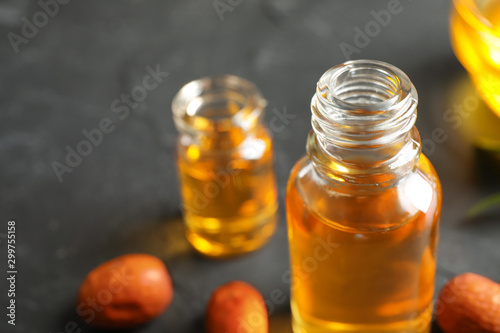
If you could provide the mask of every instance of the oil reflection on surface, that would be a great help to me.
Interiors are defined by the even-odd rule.
[[[125,230],[119,235],[114,245],[115,249],[123,248],[126,252],[130,253],[134,252],[147,253],[154,255],[163,260],[181,259],[197,255],[187,240],[185,234],[185,227],[181,216],[177,216],[160,220],[160,221],[137,223],[134,228]]]

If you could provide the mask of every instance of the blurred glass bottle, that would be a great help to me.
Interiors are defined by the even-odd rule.
[[[273,155],[271,135],[262,122],[266,102],[254,84],[239,77],[226,75],[199,79],[191,82],[182,87],[173,100],[172,107],[175,124],[180,133],[177,146],[177,160],[187,237],[196,250],[208,256],[223,257],[245,253],[261,247],[272,235],[276,227],[277,219],[277,193],[275,175],[273,168]]]
[[[500,0],[453,0],[453,4],[450,21],[451,40],[456,56],[468,72],[479,94],[488,105],[491,111],[477,103],[477,107],[466,115],[467,121],[463,130],[474,142],[479,148],[500,153],[500,114]],[[492,110],[498,117],[492,117],[491,112]],[[459,117],[463,115],[453,115]]]
[[[361,60],[348,62],[330,69],[321,77],[311,104],[313,129],[307,140],[307,156],[299,160],[291,172],[287,187],[286,204],[292,274],[292,299],[293,327],[295,333],[363,333],[367,332],[390,333],[430,333],[438,235],[438,224],[441,208],[441,188],[437,174],[428,159],[422,154],[419,134],[415,127],[417,96],[414,86],[402,71],[389,64],[375,61]]]
[[[454,0],[451,17],[451,40],[457,57],[470,74],[478,90],[492,109],[500,115],[500,1],[496,0]]]

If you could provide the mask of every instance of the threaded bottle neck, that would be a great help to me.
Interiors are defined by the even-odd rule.
[[[330,69],[322,76],[317,85],[317,89],[311,103],[313,131],[308,141],[308,150],[310,157],[317,166],[333,178],[353,182],[374,182],[373,175],[387,174],[382,180],[390,180],[405,172],[417,162],[420,151],[420,141],[417,130],[413,130],[417,114],[416,108],[418,101],[416,90],[408,77],[399,69],[389,64],[377,61],[363,60],[350,61]]]
[[[386,63],[375,61],[361,60],[357,61],[350,61],[329,70],[322,76],[317,85],[317,90],[312,101],[312,126],[319,139],[325,143],[331,142],[338,145],[363,146],[373,146],[391,143],[410,131],[416,120],[417,93],[409,78],[399,69]]]

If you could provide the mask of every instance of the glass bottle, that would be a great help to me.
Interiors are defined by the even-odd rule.
[[[287,186],[286,203],[291,263],[293,328],[295,333],[367,333],[417,333],[430,332],[438,234],[438,222],[441,208],[441,189],[438,177],[431,163],[421,152],[420,137],[415,127],[417,98],[416,90],[408,78],[401,70],[387,63],[367,60],[350,61],[330,69],[320,79],[311,104],[313,129],[307,138],[307,156],[298,161],[292,170]]]
[[[179,133],[177,148],[177,161],[187,238],[194,248],[203,254],[214,257],[224,257],[245,253],[261,247],[271,236],[276,228],[277,218],[277,193],[275,175],[273,168],[273,155],[271,135],[262,122],[266,102],[257,88],[253,83],[235,76],[228,75],[198,79],[183,86],[174,98],[172,106],[174,120]]]
[[[469,73],[479,92],[491,108],[495,112],[500,116],[500,2],[497,0],[453,0],[453,4],[450,21],[451,40],[456,56]]]
[[[468,73],[474,83],[476,91],[457,91],[457,95],[465,93],[469,104],[465,105],[465,111],[455,107],[455,100],[453,108],[459,112],[444,114],[446,120],[453,123],[466,137],[471,138],[476,147],[500,157],[500,0],[453,0],[453,4],[450,19],[450,30],[451,40],[455,54]],[[488,108],[477,102],[479,96],[486,101]],[[459,96],[458,102],[464,100],[464,96]]]

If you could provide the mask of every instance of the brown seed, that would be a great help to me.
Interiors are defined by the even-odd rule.
[[[170,276],[163,262],[154,256],[143,254],[129,254],[114,259],[100,265],[89,273],[80,288],[77,303],[77,313],[90,325],[103,328],[118,329],[133,327],[149,321],[163,313],[170,304],[173,297],[173,290]]]
[[[221,286],[214,291],[208,304],[206,312],[206,333],[268,333],[268,317],[264,301],[260,293],[252,286],[244,282],[238,281],[234,281]]]
[[[482,276],[470,273],[465,273],[454,278],[445,285],[440,293],[436,309],[436,317],[439,325],[445,333],[500,333],[500,284],[493,281]]]

